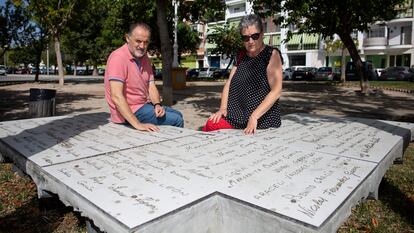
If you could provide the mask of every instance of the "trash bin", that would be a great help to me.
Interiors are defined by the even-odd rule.
[[[55,102],[56,90],[50,89],[45,89],[32,88],[30,89],[29,106],[29,117],[31,118],[44,117],[54,116],[55,114],[56,106]]]
[[[175,68],[172,68],[172,86],[174,90],[176,90],[185,89],[186,85],[186,72],[187,68],[183,67],[179,67]]]

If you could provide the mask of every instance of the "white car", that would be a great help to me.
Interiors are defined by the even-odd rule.
[[[0,65],[0,75],[6,75],[6,66],[2,65]]]
[[[297,70],[298,68],[302,68],[306,66],[291,66],[293,67],[289,67],[284,70],[283,71],[283,80],[292,80],[292,76],[293,72]]]
[[[205,78],[210,79],[208,78],[213,78],[213,72],[219,68],[214,67],[210,67],[208,68],[201,68],[198,75],[198,78]]]

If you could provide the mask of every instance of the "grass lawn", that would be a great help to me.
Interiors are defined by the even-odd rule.
[[[414,82],[404,81],[369,81],[370,86],[373,87],[391,88],[395,89],[399,89],[410,90],[414,91]],[[357,85],[359,86],[360,81],[347,81],[346,83],[348,84]]]
[[[0,164],[0,232],[10,232],[10,228],[17,232],[86,232],[84,219],[77,213],[73,212],[71,208],[65,206],[56,200],[40,201],[37,197],[36,187],[32,181],[26,177],[20,177],[11,171],[11,164]],[[344,224],[339,228],[338,232],[343,233],[348,232],[377,232],[381,233],[400,232],[405,233],[414,232],[414,142],[410,144],[404,155],[404,164],[394,164],[386,173],[381,183],[379,191],[379,200],[370,200],[362,202],[352,210],[352,214]]]

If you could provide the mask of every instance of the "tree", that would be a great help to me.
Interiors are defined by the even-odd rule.
[[[102,31],[104,24],[104,20],[106,19],[108,10],[106,6],[102,0],[87,0],[82,2],[80,8],[76,13],[77,17],[70,21],[67,26],[62,35],[62,42],[64,54],[68,55],[73,59],[68,63],[73,63],[76,71],[77,64],[92,64],[94,68],[93,73],[94,75],[98,75],[97,68],[98,64],[102,62],[107,57],[108,51],[105,49],[108,47],[105,41],[102,37]]]
[[[197,48],[201,41],[200,37],[198,36],[198,32],[192,30],[190,26],[187,24],[183,22],[179,22],[178,25],[177,29],[177,33],[178,41],[177,39],[178,46],[178,50],[179,62],[181,59],[181,55],[184,53],[195,53],[197,50]]]
[[[172,10],[173,6],[170,1],[165,1],[157,0],[147,1],[125,0],[121,1],[101,0],[108,4],[108,16],[104,22],[103,35],[103,39],[111,50],[111,51],[125,43],[124,38],[125,34],[128,30],[130,24],[139,21],[145,22],[152,28],[151,41],[149,48],[150,53],[161,52],[163,67],[162,71],[163,81],[163,91],[162,89],[163,103],[166,105],[172,105],[172,78],[171,71],[172,61],[173,29],[173,20],[174,14]],[[192,22],[209,19],[222,15],[224,20],[224,2],[220,0],[196,0],[193,4],[189,5],[184,4],[185,0],[176,0],[180,2],[179,13],[179,21],[186,19]],[[188,46],[190,42],[181,47],[182,51],[194,51]],[[178,34],[178,42],[186,37]]]
[[[333,39],[328,39],[326,40],[325,41],[325,49],[327,53],[328,54],[332,53],[338,50],[338,48],[341,52],[341,73],[340,82],[343,83],[346,81],[345,73],[346,69],[346,61],[345,50],[346,48],[344,44],[340,39],[336,39],[332,40]],[[355,45],[358,46],[358,41],[356,40],[354,40]]]
[[[29,19],[25,13],[24,9],[17,4],[13,4],[11,0],[5,0],[4,6],[0,5],[0,44],[2,51],[0,55],[1,57],[5,54],[7,50],[12,48],[12,45],[20,45],[20,39],[25,38],[20,36],[20,33],[25,31],[25,26],[29,24]]]
[[[73,17],[75,7],[78,2],[77,0],[69,0],[65,1],[57,0],[30,0],[29,2],[28,9],[32,14],[33,19],[39,24],[39,26],[45,29],[54,41],[54,44],[58,67],[59,77],[59,84],[62,85],[64,84],[64,75],[60,45],[61,35],[63,31],[67,25],[68,21]]]
[[[347,48],[356,67],[357,73],[361,78],[360,84],[362,93],[368,93],[368,77],[363,73],[362,62],[356,46],[351,35],[354,31],[367,31],[369,26],[378,21],[385,21],[393,19],[396,14],[395,6],[404,2],[404,0],[343,0],[339,1],[325,0],[286,0],[282,6],[282,0],[275,1],[273,0],[249,0],[255,3],[253,7],[255,11],[262,16],[272,16],[277,13],[284,12],[281,17],[277,18],[275,23],[280,24],[285,27],[292,24],[296,25],[299,33],[319,33],[324,38],[333,37],[336,33]],[[288,37],[292,34],[288,32]]]
[[[242,47],[242,43],[239,31],[237,26],[230,26],[227,24],[223,26],[217,26],[211,29],[214,31],[207,37],[208,42],[216,45],[216,47],[212,49],[211,54],[220,54],[226,58],[230,58],[230,62],[226,68],[227,70],[234,60],[236,54]]]
[[[163,81],[163,104],[171,106],[173,104],[172,97],[172,56],[173,58],[172,49],[171,38],[169,34],[167,18],[166,11],[166,2],[163,0],[157,0],[157,23],[159,30],[160,42],[161,44],[160,49],[162,56],[162,61],[163,65],[162,69]]]
[[[26,46],[24,47],[20,47],[12,49],[9,56],[10,61],[15,64],[23,64],[25,68],[27,68],[29,64],[34,64],[36,61],[36,53],[33,47],[31,46]]]

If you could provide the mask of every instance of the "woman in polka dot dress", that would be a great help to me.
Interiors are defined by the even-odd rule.
[[[211,131],[221,129],[244,129],[244,134],[254,134],[257,129],[264,129],[272,127],[280,127],[281,123],[279,104],[279,99],[281,95],[282,85],[282,59],[280,51],[264,44],[263,39],[263,26],[260,17],[253,15],[247,15],[241,21],[239,27],[242,39],[245,49],[240,52],[230,73],[230,76],[223,89],[220,109],[211,116],[202,130],[205,131]]]

